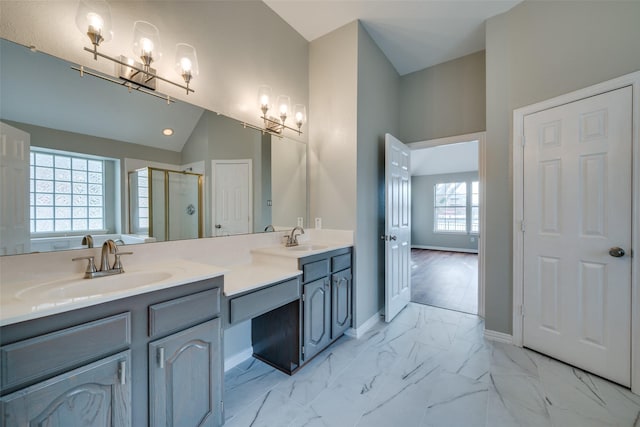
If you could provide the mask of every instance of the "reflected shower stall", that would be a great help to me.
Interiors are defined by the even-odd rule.
[[[158,241],[176,240],[203,237],[202,211],[203,185],[203,178],[201,174],[148,167],[129,172],[129,231],[134,234],[147,235],[154,238]]]

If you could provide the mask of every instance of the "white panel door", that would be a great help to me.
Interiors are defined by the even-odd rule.
[[[214,216],[213,221],[214,227],[212,235],[217,236],[222,236],[238,234],[246,234],[252,232],[252,191],[251,187],[252,177],[252,163],[251,159],[241,160],[212,160],[213,178],[213,208]]]
[[[410,167],[410,151],[408,147],[390,134],[385,134],[385,233],[382,237],[385,241],[385,321],[390,322],[409,302],[411,298],[410,265],[411,247],[410,243],[411,231],[411,192]]]
[[[524,121],[525,146],[524,151],[524,345],[624,385],[630,386],[631,347],[630,343],[631,325],[631,252],[632,88],[627,87],[525,116]],[[625,250],[624,255],[615,248]]]
[[[30,252],[29,192],[30,142],[30,134],[15,128],[4,123],[0,122],[0,255],[22,254]]]

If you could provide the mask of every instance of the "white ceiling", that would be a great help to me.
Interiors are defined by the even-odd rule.
[[[404,75],[485,49],[484,21],[491,17],[505,12],[523,0],[341,0],[263,0],[266,4],[310,42],[354,20],[359,19],[373,39],[394,66],[400,75]]]
[[[413,150],[411,152],[411,176],[424,175],[433,175],[474,171],[478,171],[478,141],[472,141]]]

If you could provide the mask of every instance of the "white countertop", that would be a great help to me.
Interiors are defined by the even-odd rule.
[[[274,246],[251,249],[251,263],[234,265],[225,267],[179,259],[155,264],[142,264],[126,268],[126,273],[92,279],[84,279],[83,273],[61,278],[54,276],[50,279],[42,279],[42,275],[32,281],[0,285],[0,326],[21,322],[103,303],[119,299],[177,286],[224,275],[224,295],[229,297],[302,275],[298,267],[298,259],[304,257],[342,248],[351,247],[350,243],[323,242],[301,242],[299,247],[293,249],[282,246]]]
[[[229,271],[227,268],[184,260],[175,260],[155,265],[149,264],[137,267],[126,268],[125,273],[93,279],[84,279],[82,275],[57,280],[21,283],[0,286],[0,326],[11,324],[107,302],[127,297],[177,286],[223,275]]]
[[[297,259],[330,251],[350,247],[354,245],[351,243],[339,242],[317,241],[310,242],[310,241],[303,242],[301,241],[299,245],[291,247],[279,246],[273,246],[261,248],[256,248],[251,250],[251,254],[257,254],[274,255],[284,257]]]

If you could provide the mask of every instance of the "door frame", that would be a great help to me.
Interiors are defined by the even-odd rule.
[[[478,316],[484,318],[485,316],[485,273],[486,221],[486,159],[486,131],[479,132],[410,143],[405,144],[412,150],[428,148],[450,144],[473,141],[478,140],[478,175],[480,188],[479,207],[479,212],[480,218],[478,238]]]
[[[513,113],[513,255],[513,344],[523,348],[523,335],[524,255],[524,239],[522,228],[524,209],[524,117],[531,114],[625,87],[632,87],[632,231],[631,253],[640,249],[640,227],[634,228],[634,224],[640,224],[640,163],[640,71],[638,71],[531,105],[515,109]],[[640,324],[640,255],[631,258],[631,390],[636,394],[640,394],[640,328],[634,326]]]
[[[211,160],[212,170],[212,177],[211,196],[212,194],[211,206],[212,210],[211,215],[211,232],[213,237],[219,237],[215,235],[216,213],[216,169],[217,165],[226,164],[247,164],[249,169],[248,186],[248,210],[249,217],[248,221],[249,229],[249,234],[253,233],[254,224],[253,211],[253,159],[239,159],[219,160],[215,159]]]

